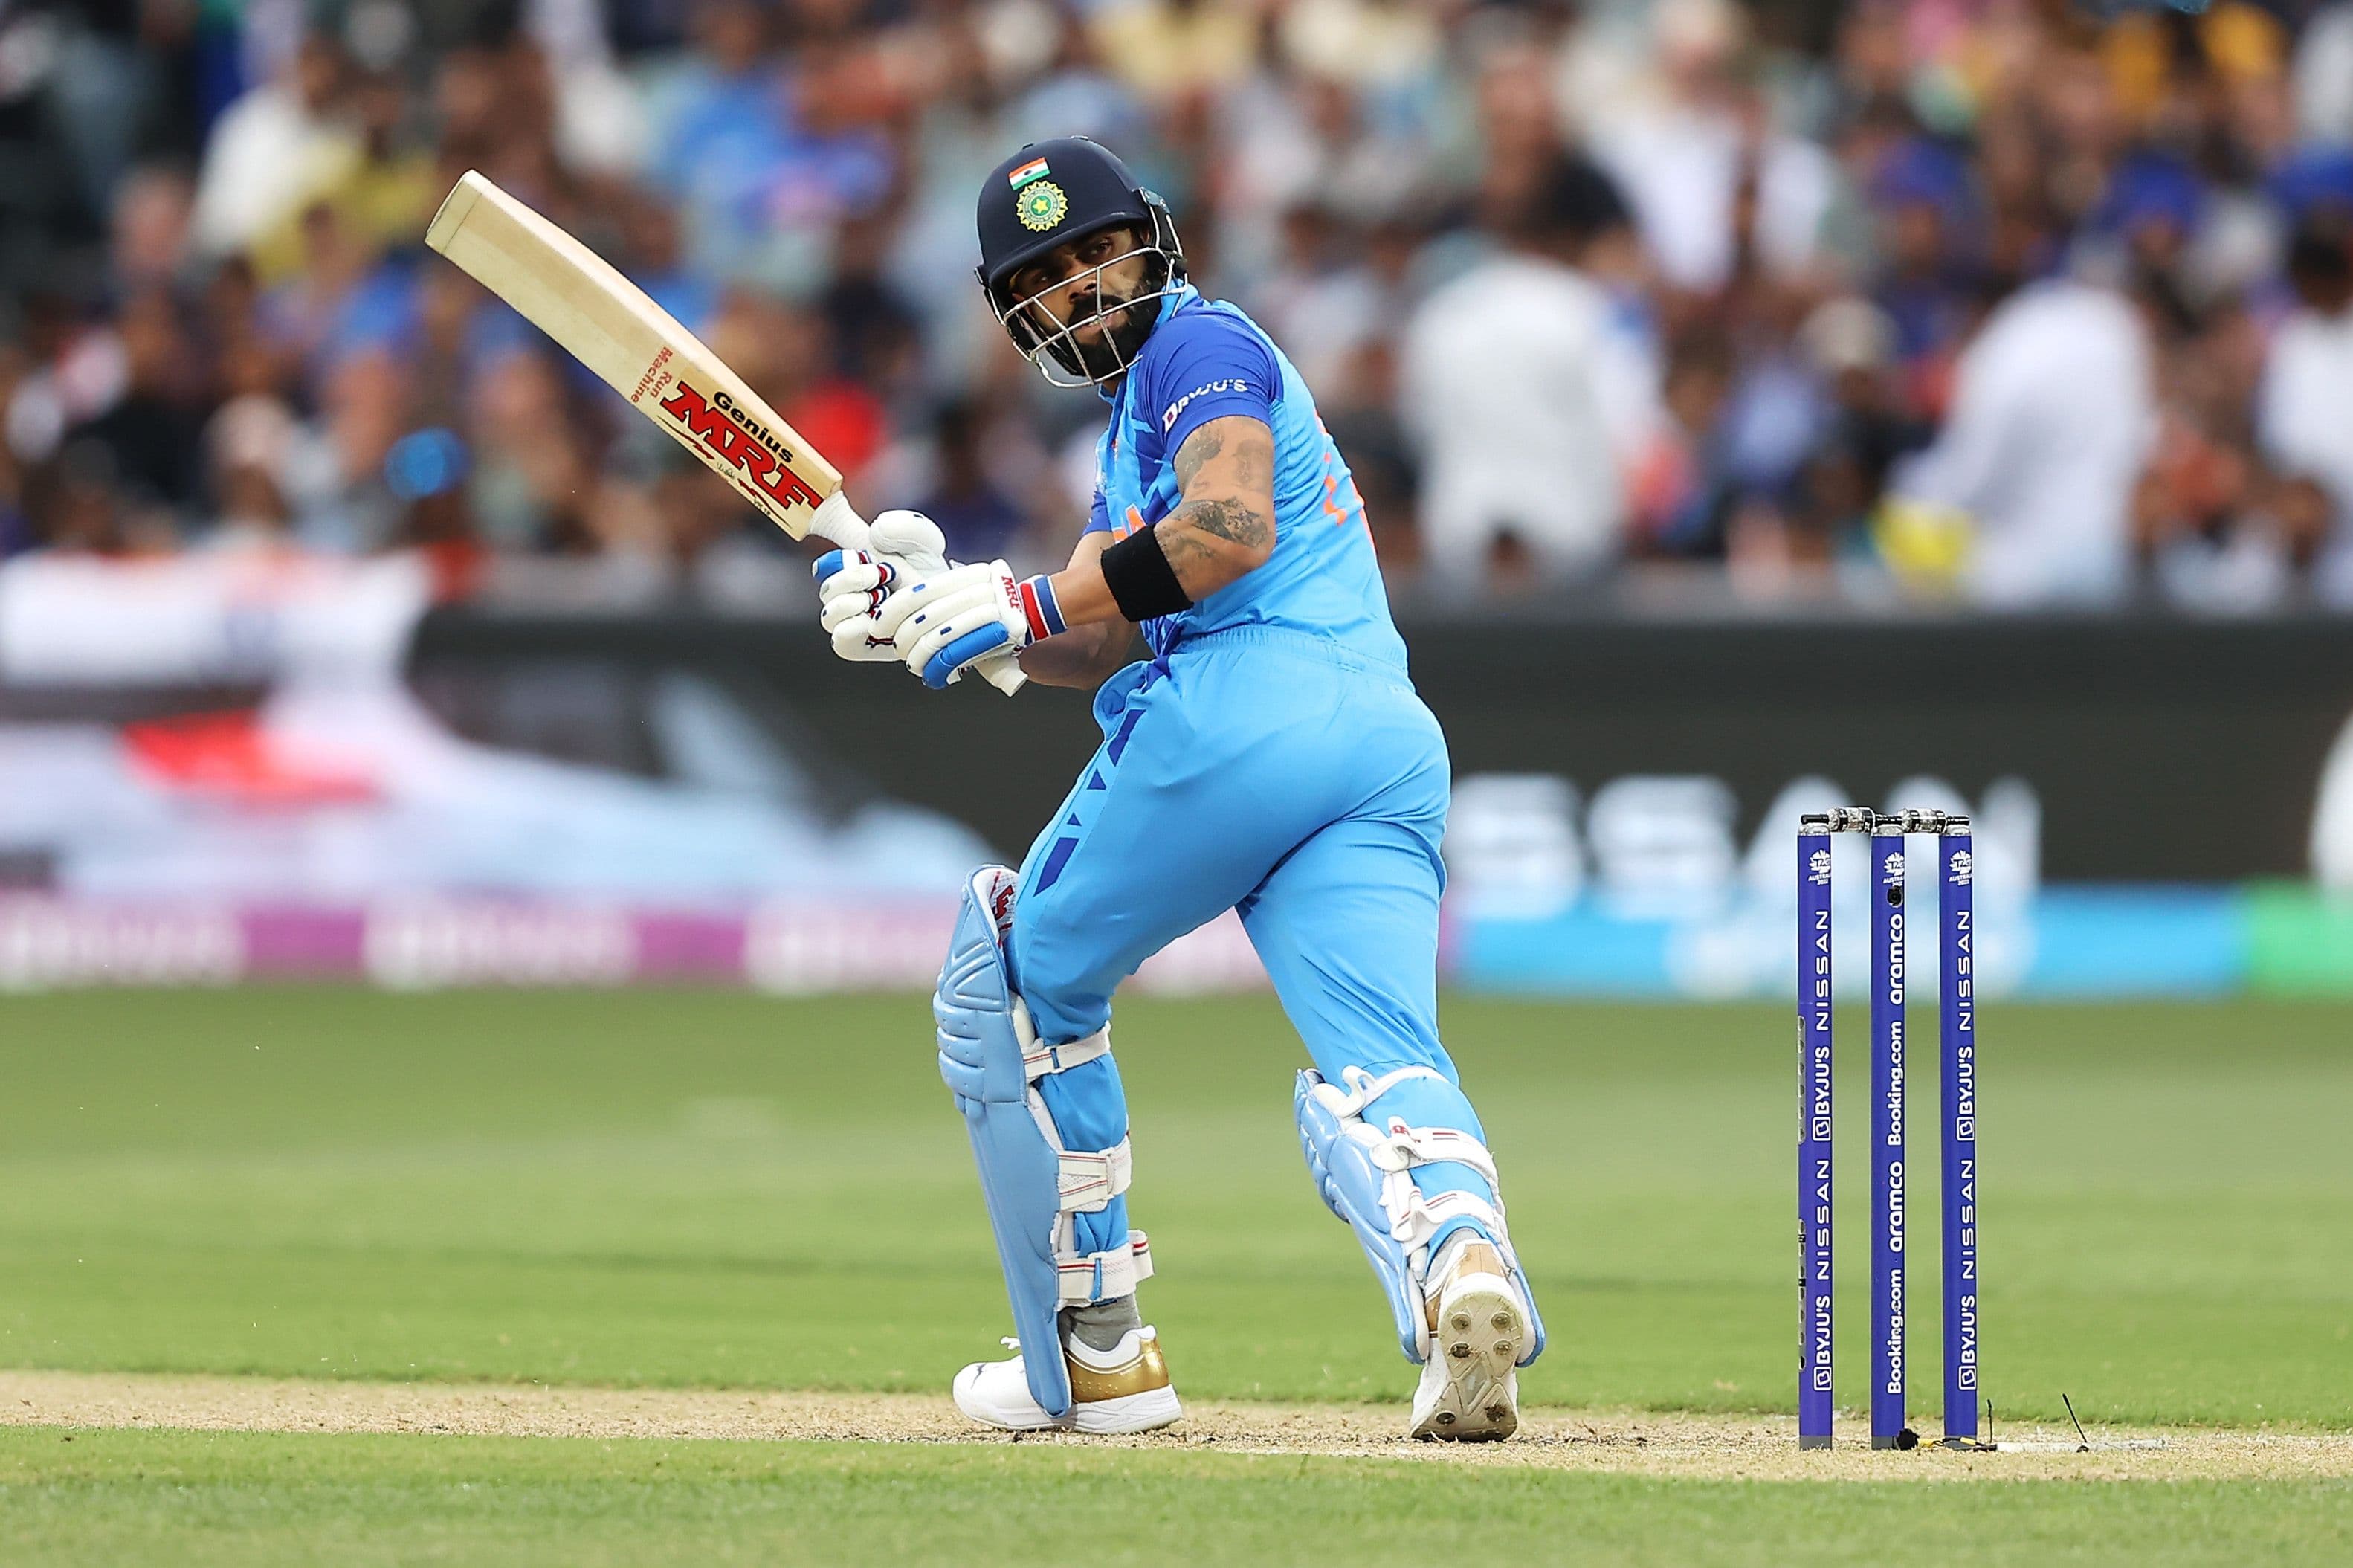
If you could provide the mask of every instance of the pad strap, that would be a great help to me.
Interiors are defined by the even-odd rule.
[[[1474,1219],[1501,1246],[1508,1247],[1499,1182],[1492,1156],[1479,1141],[1455,1129],[1408,1127],[1401,1119],[1391,1119],[1387,1137],[1370,1142],[1366,1151],[1371,1163],[1382,1173],[1382,1206],[1388,1219],[1391,1236],[1410,1254],[1417,1279],[1427,1269],[1424,1250],[1445,1225],[1456,1218]],[[1459,1190],[1426,1194],[1412,1179],[1414,1167],[1445,1162],[1462,1163],[1480,1174],[1497,1196],[1492,1205],[1472,1193]]]
[[[1066,1256],[1058,1259],[1060,1299],[1062,1306],[1084,1306],[1133,1294],[1140,1282],[1152,1276],[1154,1269],[1145,1232],[1131,1229],[1126,1245],[1086,1256]]]
[[[1048,1075],[1067,1070],[1107,1054],[1110,1049],[1109,1025],[1079,1040],[1058,1045],[1037,1042],[1025,1008],[1016,999],[1016,1022],[1022,1037],[1024,1071],[1031,1083]]]
[[[1340,1117],[1358,1116],[1366,1106],[1399,1083],[1421,1078],[1444,1082],[1443,1075],[1430,1068],[1419,1066],[1403,1067],[1377,1077],[1363,1068],[1352,1066],[1342,1068],[1342,1081],[1348,1086],[1345,1092],[1325,1084],[1318,1089],[1318,1098]]]
[[[1128,1190],[1132,1177],[1131,1141],[1124,1137],[1116,1146],[1100,1153],[1063,1151],[1059,1153],[1059,1194],[1061,1213],[1100,1212],[1115,1197]]]
[[[1493,1157],[1481,1142],[1460,1131],[1440,1128],[1410,1128],[1400,1119],[1391,1119],[1387,1137],[1372,1152],[1373,1163],[1382,1170],[1394,1173],[1408,1172],[1415,1166],[1443,1162],[1460,1163],[1474,1170],[1493,1188],[1499,1182]]]
[[[1504,1237],[1504,1216],[1500,1205],[1492,1205],[1472,1194],[1458,1190],[1430,1196],[1414,1184],[1409,1175],[1400,1172],[1390,1174],[1383,1184],[1382,1205],[1389,1222],[1390,1236],[1412,1256],[1417,1277],[1426,1272],[1428,1260],[1420,1255],[1443,1226],[1458,1217],[1475,1220],[1495,1239]]]
[[[1424,1244],[1438,1226],[1459,1215],[1478,1219],[1490,1232],[1500,1230],[1504,1222],[1499,1177],[1492,1154],[1479,1140],[1452,1128],[1409,1126],[1402,1118],[1391,1117],[1385,1134],[1366,1142],[1366,1153],[1373,1166],[1386,1173],[1383,1205],[1391,1218],[1391,1235],[1409,1249]],[[1361,1121],[1364,1108],[1402,1082],[1421,1079],[1445,1081],[1442,1074],[1428,1067],[1409,1066],[1377,1077],[1364,1068],[1352,1066],[1342,1069],[1345,1093],[1324,1085],[1315,1090],[1318,1099],[1338,1118]],[[1477,1173],[1498,1195],[1493,1205],[1466,1192],[1451,1192],[1430,1199],[1410,1181],[1413,1167],[1443,1162],[1462,1163]]]

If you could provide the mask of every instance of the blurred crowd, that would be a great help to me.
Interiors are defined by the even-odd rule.
[[[1356,477],[1387,569],[1408,593],[1611,592],[1686,573],[1738,600],[1915,599],[2011,607],[2170,604],[2218,611],[2353,604],[2353,0],[2222,0],[2200,12],[2075,0],[0,0],[0,552],[433,549],[458,571],[517,557],[583,557],[622,590],[688,590],[787,547],[649,426],[418,241],[456,175],[476,167],[580,235],[701,334],[848,475],[860,505],[927,510],[962,556],[1058,561],[1084,513],[1100,403],[1047,387],[1002,340],[972,280],[974,195],[991,164],[1029,139],[1084,132],[1117,150],[1174,207],[1196,282],[1252,311],[1300,366]]]

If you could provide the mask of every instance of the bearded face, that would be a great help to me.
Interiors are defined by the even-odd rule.
[[[1125,373],[1155,324],[1168,270],[1165,253],[1145,243],[1134,229],[1123,226],[1078,237],[1013,273],[1007,285],[1015,302],[1005,318],[1027,351],[1049,353],[1068,369],[1092,382],[1101,383]]]

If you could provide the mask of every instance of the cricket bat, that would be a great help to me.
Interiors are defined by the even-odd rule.
[[[497,294],[724,479],[747,502],[796,540],[814,532],[845,550],[864,548],[868,528],[842,494],[840,475],[712,352],[627,278],[567,232],[471,170],[455,184],[427,227],[425,243]],[[992,685],[1009,695],[1026,682],[1015,657],[996,656],[976,668]]]

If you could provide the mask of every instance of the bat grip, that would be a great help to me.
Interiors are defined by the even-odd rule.
[[[808,529],[844,550],[860,550],[868,546],[869,526],[849,503],[843,491],[837,489],[813,510]],[[978,662],[972,668],[1004,695],[1012,696],[1028,682],[1016,656],[1002,653]]]
[[[813,510],[808,524],[808,531],[817,533],[845,551],[861,550],[866,547],[869,536],[868,524],[849,503],[844,491],[836,489]]]

